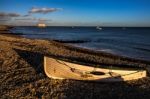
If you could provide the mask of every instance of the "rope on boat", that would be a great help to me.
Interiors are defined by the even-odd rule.
[[[93,76],[89,73],[92,71],[84,71],[79,69],[73,68],[65,63],[61,61],[61,62],[58,60],[56,60],[57,62],[66,66],[69,68],[70,68],[71,71],[75,73],[79,74],[83,77],[91,77]]]
[[[75,73],[79,74],[83,77],[92,77],[92,74],[95,74],[91,72],[96,72],[97,67],[96,69],[96,67],[92,67],[94,68],[93,71],[84,71],[79,69],[73,68],[65,63],[65,62],[57,60],[58,59],[55,59],[57,62],[66,66],[69,68],[70,68],[71,71]],[[119,77],[133,74],[138,72],[140,71],[135,71],[137,72],[127,74],[121,75],[117,73],[112,72],[112,67],[111,65],[108,73],[100,72],[104,74],[102,75],[107,74],[108,74],[112,77]]]

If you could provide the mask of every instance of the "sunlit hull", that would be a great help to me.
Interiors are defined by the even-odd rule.
[[[146,71],[144,70],[139,70],[135,69],[129,70],[125,69],[112,69],[100,68],[96,68],[89,66],[82,65],[69,62],[68,62],[61,60],[45,56],[44,59],[44,69],[47,76],[54,79],[68,79],[81,80],[90,81],[107,82],[112,82],[125,81],[137,79],[141,78],[146,77]]]

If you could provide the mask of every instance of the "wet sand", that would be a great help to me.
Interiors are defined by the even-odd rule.
[[[3,98],[42,98],[51,99],[55,98],[62,99],[101,99],[99,98],[106,99],[114,98],[129,99],[146,99],[150,98],[150,78],[148,77],[141,79],[132,81],[116,83],[97,83],[80,81],[68,80],[57,80],[51,79],[46,76],[44,72],[43,65],[43,56],[45,55],[50,56],[54,56],[64,58],[71,61],[76,61],[83,62],[89,64],[93,64],[107,66],[111,65],[124,66],[137,66],[146,68],[150,65],[149,61],[138,60],[129,58],[112,55],[107,53],[97,52],[93,52],[93,51],[80,48],[76,48],[72,46],[60,43],[54,41],[42,40],[22,38],[23,37],[10,35],[4,34],[0,34],[0,86],[1,84],[0,91],[0,97]]]

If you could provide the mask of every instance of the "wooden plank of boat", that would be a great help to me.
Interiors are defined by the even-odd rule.
[[[66,79],[83,80],[91,81],[108,82],[112,82],[125,81],[137,79],[141,78],[146,77],[146,70],[132,69],[126,70],[128,69],[114,69],[102,68],[98,68],[82,65],[69,62],[53,58],[45,56],[44,57],[44,70],[47,76],[54,79]]]

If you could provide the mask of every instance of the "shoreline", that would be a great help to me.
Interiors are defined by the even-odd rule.
[[[118,61],[118,64],[122,65],[124,64],[122,63],[120,64],[119,61],[125,61],[125,64],[128,64],[133,65],[131,64],[130,63],[137,63],[136,65],[140,64],[138,65],[142,64],[142,66],[145,66],[146,63],[146,65],[148,64],[149,66],[150,62],[150,61],[138,59],[132,58],[116,55],[110,53],[98,51],[90,50],[92,49],[87,49],[79,47],[76,47],[72,45],[58,42],[56,41],[51,40],[37,39],[30,39],[22,37],[18,35],[16,35],[9,33],[8,35],[2,34],[4,38],[6,38],[8,41],[9,43],[10,41],[13,45],[13,42],[17,42],[22,41],[22,39],[25,40],[31,40],[31,42],[32,43],[32,41],[43,41],[47,43],[52,43],[54,46],[62,48],[63,49],[59,49],[61,50],[68,51],[66,50],[71,51],[76,53],[73,54],[77,54],[77,57],[76,55],[74,56],[73,57],[79,58],[83,58],[79,56],[78,55],[78,54],[82,53],[84,55],[92,55],[93,57],[106,58],[107,61],[106,61],[103,63],[109,65],[114,65],[112,64],[116,65],[117,64],[117,62],[115,62],[116,64],[113,63],[111,64],[111,62],[108,62],[109,59],[112,59],[113,61],[120,60]],[[63,55],[65,59],[71,58],[71,57],[69,57],[73,55],[67,55],[67,58],[65,55],[66,53],[63,54],[60,53],[57,54],[61,54],[62,57]],[[52,55],[48,53],[50,52],[44,51],[46,52],[43,51],[43,53],[41,49],[40,53],[42,53],[44,55],[45,52],[47,53],[45,55],[51,56]],[[96,61],[96,60],[93,62],[98,63],[101,61]],[[23,45],[21,43],[25,43],[25,41],[19,43],[21,44],[19,45]],[[10,40],[9,42],[9,38],[14,40],[11,41]],[[86,60],[86,58],[82,60],[81,62],[85,60]],[[32,45],[33,44],[28,44],[30,45],[28,46]],[[45,44],[44,48],[46,46]],[[48,47],[47,50],[49,50]],[[40,45],[39,47],[41,47]],[[21,47],[20,49],[22,49]],[[127,63],[128,61],[129,63]],[[38,43],[37,44],[38,46]],[[19,49],[19,46],[18,47]]]
[[[34,39],[29,39],[18,36],[8,35],[10,36],[0,34],[0,66],[2,66],[0,74],[1,81],[0,82],[1,86],[0,90],[0,94],[2,98],[19,98],[23,97],[25,98],[29,97],[34,98],[50,97],[54,98],[58,97],[65,98],[87,98],[91,97],[92,98],[101,97],[106,99],[110,99],[110,97],[128,98],[129,99],[132,97],[137,98],[141,97],[141,98],[145,99],[150,96],[149,91],[150,93],[150,78],[149,76],[145,78],[131,81],[127,82],[113,83],[97,83],[80,81],[68,80],[57,80],[51,79],[46,76],[44,72],[43,65],[43,55],[50,56],[54,56],[64,58],[73,61],[83,62],[89,64],[106,65],[114,65],[123,66],[121,65],[130,66],[140,66],[145,68],[148,64],[150,67],[150,62],[139,60],[132,59],[118,56],[102,52],[98,52],[76,47],[70,45],[57,42],[53,41]]]
[[[26,38],[21,36],[21,33],[12,33],[9,31],[9,27],[8,26],[8,30],[6,26],[6,29],[2,30],[0,30],[0,35],[2,35],[8,37],[14,37],[20,40],[23,39],[27,39],[28,41],[28,39],[32,41],[32,40],[35,41],[33,40],[41,41],[45,41],[51,43],[53,43],[54,46],[62,47],[62,50],[67,50],[74,51],[75,53],[75,55],[79,53],[79,54],[82,53],[84,55],[92,55],[97,57],[98,56],[99,58],[103,58],[104,56],[104,59],[101,59],[105,62],[99,61],[88,60],[88,57],[87,59],[83,57],[85,59],[82,59],[82,57],[78,57],[78,54],[77,57],[75,56],[76,58],[80,58],[76,60],[80,62],[85,62],[89,61],[90,64],[90,62],[93,63],[98,64],[102,62],[102,64],[109,65],[118,65],[118,66],[122,65],[127,66],[132,65],[130,66],[134,65],[132,66],[136,65],[134,66],[142,65],[138,67],[147,67],[145,66],[150,65],[150,61],[146,60],[139,59],[127,57],[126,56],[114,55],[115,54],[99,51],[93,50],[80,47],[74,46],[70,44],[67,44],[68,42],[67,43],[62,41],[54,40],[38,39],[32,39]],[[118,64],[117,62],[114,63],[108,62],[111,58],[112,60],[110,61],[114,61],[118,60]],[[71,55],[68,57],[65,56],[65,54],[63,55],[64,54],[60,55],[65,57],[63,58],[69,59]],[[121,60],[122,62],[122,60],[127,62],[120,63]],[[39,52],[43,54],[45,52]],[[77,41],[77,43],[80,42],[82,41]],[[46,53],[48,55],[52,55],[47,53]],[[125,64],[130,64],[128,65],[123,65]],[[104,61],[105,59],[106,57],[106,61]],[[12,26],[11,28],[13,28]],[[74,57],[73,59],[75,59]]]
[[[71,56],[73,55],[67,55],[68,57],[65,56],[65,54],[59,55],[57,56],[63,57],[67,59],[71,58],[74,59],[77,61],[81,62],[88,62],[88,60],[90,65],[90,61],[92,63],[99,64],[112,65],[110,66],[114,65],[118,65],[118,66],[122,65],[127,66],[132,65],[130,66],[135,65],[135,66],[142,65],[138,67],[147,67],[145,66],[150,65],[150,61],[146,60],[139,59],[127,57],[126,56],[114,55],[115,54],[99,51],[93,50],[80,47],[74,46],[70,44],[67,44],[68,42],[67,43],[63,41],[55,40],[38,39],[32,39],[26,38],[21,36],[21,33],[11,33],[9,30],[9,29],[14,27],[5,26],[1,28],[0,29],[0,35],[6,36],[6,40],[7,39],[10,39],[8,38],[7,37],[11,37],[13,40],[13,36],[14,37],[19,40],[21,41],[22,39],[27,40],[31,40],[31,44],[33,40],[34,41],[45,41],[47,43],[53,43],[53,45],[57,47],[61,47],[62,49],[60,50],[64,50],[64,52],[67,50],[74,52],[75,52],[75,53],[74,57],[79,58],[78,60],[77,58],[77,60],[75,58],[69,57]],[[96,57],[103,58],[102,61],[90,60],[87,59],[90,57],[86,58],[82,57],[78,57],[78,53],[79,54],[82,53],[84,55],[92,55],[94,59]],[[51,56],[50,52],[46,52],[46,55],[50,55]],[[44,52],[42,52],[42,49],[40,53],[42,53],[44,56]],[[12,42],[12,44],[14,40],[16,43],[15,38]],[[79,42],[83,42],[81,41],[77,41],[77,43]],[[123,65],[125,64],[130,64],[128,65]],[[112,61],[117,61],[115,62],[111,62]],[[46,47],[46,46],[47,45],[43,46]],[[47,50],[49,50],[48,47]],[[25,43],[27,42],[22,42]],[[41,47],[40,45],[39,47]],[[77,57],[76,56],[77,54]],[[110,60],[110,63],[109,61]],[[122,61],[124,62],[121,62]]]
[[[39,40],[44,40],[48,41],[52,42],[51,41],[55,43],[56,45],[66,47],[71,50],[76,50],[80,52],[93,54],[97,55],[95,54],[102,55],[108,57],[115,58],[115,59],[119,58],[125,60],[136,62],[138,61],[142,63],[145,63],[150,64],[150,61],[148,60],[141,59],[129,57],[127,56],[123,56],[110,53],[102,51],[93,50],[91,49],[85,48],[74,46],[70,44],[67,43],[81,43],[90,42],[86,40],[84,41],[85,40],[70,41],[56,40],[42,39],[36,39]],[[0,31],[0,34],[5,36],[14,37],[20,38],[24,38],[26,37],[22,37],[23,33],[12,33],[8,30],[4,30],[6,31]],[[25,38],[28,39],[34,40],[33,38]]]
[[[40,29],[41,28],[35,27],[35,31],[39,29],[39,32],[38,31],[34,33],[35,32],[31,33],[27,33],[23,32],[21,34],[21,31],[15,32],[16,34],[27,38],[34,39],[39,39],[48,40],[53,41],[51,40],[58,42],[71,45],[74,45],[74,47],[80,47],[86,49],[88,49],[102,53],[110,53],[114,56],[120,56],[135,59],[141,60],[150,61],[149,56],[149,44],[143,40],[144,43],[138,41],[138,38],[136,43],[134,40],[130,42],[130,41],[131,40],[127,41],[116,39],[109,39],[109,35],[108,38],[104,39],[100,37],[99,39],[95,39],[95,40],[90,38],[88,39],[75,39],[69,38],[71,39],[65,39],[67,37],[64,37],[64,39],[57,39],[57,36],[56,38],[52,36],[52,38],[50,39],[46,37],[52,35],[52,34],[49,35],[46,31],[47,29],[43,31],[43,30]],[[44,34],[40,32],[44,32]],[[60,36],[62,35],[64,34],[60,34]],[[16,28],[17,30],[17,27],[13,27]],[[27,28],[27,30],[24,31],[26,31],[29,29]],[[67,29],[66,33],[68,31]],[[25,29],[26,29],[26,28],[22,28]],[[59,27],[58,30],[59,32]],[[111,42],[112,40],[112,44]],[[51,31],[51,28],[50,29]],[[52,29],[53,31],[53,28]],[[81,30],[82,32],[82,29]],[[129,36],[130,38],[130,35]]]

